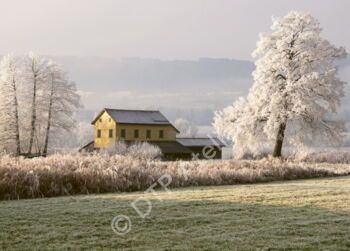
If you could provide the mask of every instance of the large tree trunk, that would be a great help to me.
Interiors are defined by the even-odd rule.
[[[282,156],[282,149],[284,137],[286,127],[286,123],[281,123],[279,127],[277,135],[275,144],[273,153],[273,157],[278,157],[278,158]]]
[[[33,144],[35,131],[36,123],[36,100],[37,84],[36,82],[37,78],[36,74],[34,74],[33,87],[32,107],[31,125],[30,134],[30,139],[29,144],[28,155],[31,155],[32,153]]]
[[[53,87],[53,81],[52,83],[50,97],[49,105],[48,116],[46,131],[45,141],[44,146],[43,152],[43,156],[47,156],[48,147],[49,137],[51,125],[52,112],[53,98],[53,92],[54,94]]]
[[[20,138],[19,131],[19,123],[18,106],[17,92],[16,83],[14,79],[12,85],[13,89],[14,97],[13,103],[14,101],[15,117],[15,132],[16,150],[16,154],[17,156],[21,154]]]

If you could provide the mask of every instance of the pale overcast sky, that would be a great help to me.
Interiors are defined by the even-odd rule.
[[[101,56],[114,58],[131,57],[170,59],[196,59],[201,57],[224,58],[249,59],[258,37],[258,33],[262,31],[268,31],[271,24],[271,16],[279,16],[284,15],[291,10],[300,10],[309,12],[319,19],[324,29],[324,36],[330,39],[332,43],[350,48],[350,0],[189,0],[62,0],[1,0],[0,25],[0,54],[11,52],[18,54],[32,50],[38,53],[50,55],[95,56]]]

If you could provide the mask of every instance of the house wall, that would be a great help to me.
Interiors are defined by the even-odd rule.
[[[116,122],[107,114],[109,113],[104,112],[95,123],[94,126],[94,147],[97,148],[105,148],[110,146],[113,145],[116,140]],[[112,129],[113,131],[113,136],[111,139],[109,136],[109,130]],[[98,130],[101,130],[101,136],[99,139],[98,136]]]
[[[106,148],[114,144],[115,140],[132,140],[149,141],[147,140],[156,141],[175,141],[177,132],[172,126],[168,125],[148,125],[126,124],[118,124],[109,116],[107,112],[104,112],[96,121],[94,125],[94,148]],[[121,132],[122,128],[126,130],[126,137],[123,139],[121,137]],[[151,129],[151,138],[149,139],[146,138],[146,131]],[[134,132],[137,128],[139,131],[139,137],[137,138],[134,137]],[[159,131],[163,129],[164,135],[162,139],[159,136]],[[109,136],[109,129],[113,130],[113,136],[111,139]],[[98,130],[102,131],[101,132],[101,138],[98,137]]]
[[[153,141],[175,141],[177,132],[176,131],[172,126],[168,125],[146,125],[124,124],[121,124],[117,125],[117,138],[121,140],[121,130],[124,129],[126,130],[126,136],[124,140],[128,140]],[[146,132],[147,130],[151,130],[151,138],[147,139],[146,136]],[[163,138],[162,140],[159,136],[159,130],[163,130],[164,134]],[[137,138],[134,137],[134,132],[135,130],[139,130],[139,137]]]

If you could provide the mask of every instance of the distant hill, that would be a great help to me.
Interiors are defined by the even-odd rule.
[[[251,74],[254,69],[253,62],[243,60],[202,58],[198,60],[167,60],[132,58],[118,60],[114,59],[98,57],[54,57],[69,71],[71,79],[75,81],[82,95],[85,109],[80,119],[91,120],[95,113],[104,107],[151,109],[159,109],[168,117],[173,120],[180,116],[201,125],[211,125],[213,112],[230,104],[239,96],[246,95],[253,82]],[[341,78],[350,83],[350,57],[339,62]],[[350,121],[350,87],[347,87],[342,109],[340,115]]]
[[[220,59],[202,58],[194,61],[182,60],[166,60],[131,58],[119,60],[97,57],[56,57],[55,59],[69,71],[71,77],[76,83],[82,95],[86,110],[91,112],[84,112],[84,118],[91,118],[95,112],[103,107],[142,108],[154,108],[162,110],[171,120],[180,117],[184,117],[200,124],[211,124],[213,112],[231,103],[237,96],[246,94],[252,83],[251,74],[255,65],[249,61],[229,59]]]
[[[225,87],[221,85],[232,85],[232,83],[225,81],[231,79],[244,79],[249,78],[254,68],[254,64],[248,61],[229,59],[218,59],[202,58],[196,61],[175,60],[169,61],[154,59],[129,58],[120,60],[96,57],[56,57],[56,60],[63,64],[71,73],[71,77],[77,81],[79,88],[89,90],[94,90],[104,88],[109,91],[128,91],[133,90],[138,91],[142,90],[163,91],[176,91],[192,89],[200,86],[205,88],[214,89],[218,87],[214,84],[220,81],[220,87]]]

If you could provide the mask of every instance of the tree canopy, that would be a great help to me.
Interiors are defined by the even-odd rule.
[[[233,139],[236,157],[240,157],[247,152],[257,154],[265,147],[273,148],[273,156],[280,157],[282,153],[282,146],[285,141],[297,147],[309,145],[316,142],[339,142],[343,128],[341,123],[329,120],[330,114],[334,114],[339,106],[341,98],[344,94],[344,88],[345,82],[341,81],[337,76],[336,60],[346,56],[345,48],[337,48],[321,36],[322,30],[318,21],[308,13],[294,11],[281,18],[273,18],[272,32],[268,34],[261,34],[256,49],[253,53],[256,68],[253,73],[254,83],[247,97],[238,99],[230,106],[216,113],[214,119],[214,127],[219,134]]]

